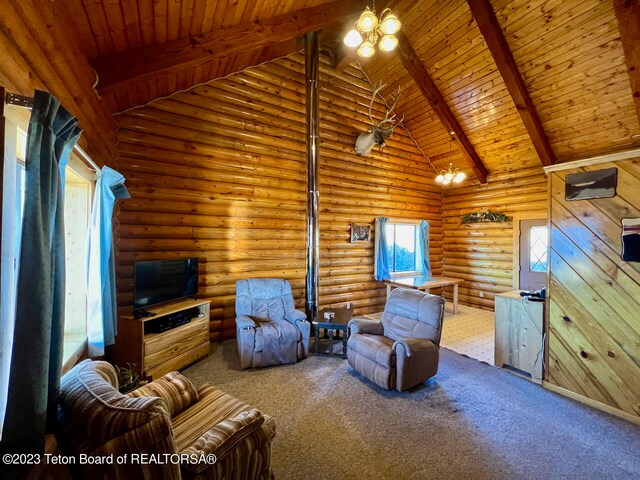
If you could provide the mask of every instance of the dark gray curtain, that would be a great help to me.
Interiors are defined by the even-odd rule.
[[[27,138],[25,197],[16,307],[16,318],[8,393],[7,409],[2,440],[2,450],[22,453],[43,451],[45,430],[53,426],[56,411],[55,403],[59,388],[62,359],[65,291],[64,208],[64,170],[70,153],[81,133],[75,118],[61,106],[59,100],[45,92],[36,91]]]

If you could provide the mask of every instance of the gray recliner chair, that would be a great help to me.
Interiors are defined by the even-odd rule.
[[[242,368],[263,367],[297,362],[308,356],[310,332],[310,325],[304,312],[295,309],[291,286],[288,281],[281,279],[249,279],[236,281],[236,310],[237,344]]]
[[[349,322],[350,334],[348,341],[348,362],[351,367],[381,387],[390,390],[395,388],[399,391],[404,391],[435,375],[438,369],[439,351],[445,302],[442,297],[428,294],[417,290],[397,288],[392,291],[387,301],[380,322],[362,319],[353,319]]]

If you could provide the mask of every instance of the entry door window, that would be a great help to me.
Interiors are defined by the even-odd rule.
[[[548,257],[548,243],[549,233],[546,219],[536,219],[534,220],[522,220],[520,223],[520,243],[519,254],[520,258],[519,287],[522,290],[540,290],[546,286],[546,280]]]
[[[529,227],[529,268],[531,272],[535,272],[546,273],[547,269],[547,258],[548,236],[548,228],[545,224],[544,226],[533,226]]]

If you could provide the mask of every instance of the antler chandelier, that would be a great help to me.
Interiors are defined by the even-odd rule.
[[[435,181],[443,185],[448,185],[452,183],[460,183],[466,178],[466,174],[457,168],[453,169],[451,161],[447,170],[441,170],[439,174],[436,176]],[[446,157],[450,159],[451,153],[451,147],[454,140],[454,132],[453,130],[449,132],[450,136],[450,145],[448,157]]]
[[[361,57],[368,58],[373,56],[376,51],[375,47],[377,43],[379,49],[383,51],[393,51],[398,44],[398,40],[394,35],[400,30],[401,24],[397,17],[387,8],[382,12],[379,18],[375,13],[375,0],[372,5],[372,10],[366,7],[355,24],[355,28],[348,32],[344,39],[345,46],[354,48],[358,47],[357,54]]]

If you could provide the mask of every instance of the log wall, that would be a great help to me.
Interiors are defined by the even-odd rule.
[[[235,336],[235,281],[249,277],[281,277],[291,281],[298,307],[304,306],[305,256],[305,96],[303,56],[296,54],[247,70],[119,115],[119,158],[117,167],[126,177],[132,199],[122,202],[118,220],[118,287],[120,308],[129,310],[132,302],[132,263],[139,260],[198,255],[201,259],[200,296],[211,299],[211,340],[221,340]],[[383,310],[386,290],[373,277],[373,237],[371,243],[350,243],[350,222],[373,225],[377,216],[430,220],[431,256],[434,273],[442,273],[442,193],[433,183],[433,173],[407,136],[397,129],[382,153],[375,150],[369,158],[355,156],[353,147],[356,136],[367,129],[370,88],[352,69],[336,73],[323,58],[320,70],[320,231],[321,237],[320,306],[338,306],[350,301],[357,314]],[[380,100],[374,106],[374,116],[381,119],[384,114]]]
[[[533,215],[543,219],[547,214],[547,186],[544,174],[541,167],[511,173],[490,175],[488,184],[449,189],[445,192],[444,205],[444,275],[464,279],[459,288],[459,303],[492,310],[494,306],[494,298],[497,293],[513,290],[514,266],[514,222],[518,222],[520,216]],[[460,216],[483,209],[501,212],[512,218],[511,223],[486,223],[462,224]]]
[[[548,332],[548,381],[562,388],[635,416],[640,417],[640,323],[640,263],[623,261],[621,257],[621,219],[640,217],[640,157],[613,163],[603,163],[582,169],[560,171],[550,174],[551,220]],[[618,171],[617,193],[614,198],[570,201],[564,199],[565,176],[569,173],[597,169],[616,167]]]

